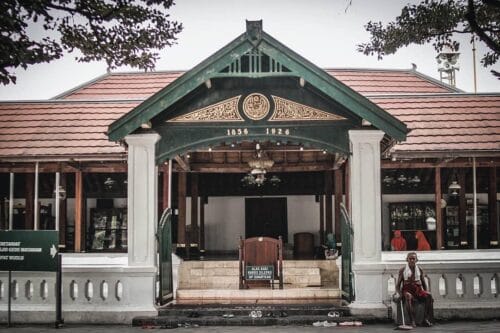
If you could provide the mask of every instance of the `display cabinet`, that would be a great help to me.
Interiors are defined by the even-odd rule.
[[[417,247],[417,242],[414,234],[418,231],[423,231],[432,249],[435,249],[436,240],[435,229],[436,223],[435,219],[436,215],[434,202],[403,202],[399,203],[389,203],[389,210],[391,237],[393,237],[395,230],[399,230],[406,241],[407,245],[407,250],[415,250]]]
[[[460,246],[460,237],[459,214],[459,206],[447,206],[446,209],[445,230],[446,230],[445,234],[446,248],[455,248]]]
[[[112,208],[104,209],[92,208],[90,211],[90,223],[87,241],[87,249],[90,251],[117,252],[127,252],[127,210],[124,208]]]

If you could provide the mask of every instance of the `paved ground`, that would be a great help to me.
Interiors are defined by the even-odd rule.
[[[8,328],[3,323],[0,327],[0,332],[33,333],[62,333],[66,332],[77,333],[91,332],[102,333],[124,333],[141,332],[145,333],[166,332],[191,333],[299,333],[316,333],[327,332],[331,333],[340,332],[352,333],[365,332],[376,333],[389,332],[394,330],[395,326],[390,324],[382,324],[366,325],[362,327],[328,327],[296,326],[276,326],[254,327],[241,327],[237,326],[229,327],[182,327],[174,329],[148,328],[133,327],[129,326],[85,325],[66,325],[60,329],[56,329],[46,325],[30,326],[19,326]],[[445,333],[456,332],[495,333],[500,332],[500,321],[468,321],[466,322],[461,322],[439,323],[430,328],[424,328],[420,327],[413,329],[414,332]]]

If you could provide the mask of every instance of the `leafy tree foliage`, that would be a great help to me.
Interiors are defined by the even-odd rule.
[[[423,44],[432,42],[435,49],[440,53],[446,45],[458,52],[459,44],[454,38],[458,34],[471,34],[472,38],[477,37],[491,49],[482,56],[481,62],[485,68],[496,63],[500,55],[500,0],[443,0],[437,1],[425,0],[416,5],[407,5],[403,8],[400,16],[385,26],[380,22],[369,22],[365,27],[371,35],[370,42],[357,45],[359,51],[367,55],[376,54],[380,60],[386,55],[395,53],[399,48],[413,44]]]
[[[176,36],[182,29],[182,24],[169,20],[168,9],[174,4],[174,0],[0,0],[0,82],[4,84],[16,83],[14,69],[20,67],[25,68],[29,65],[51,61],[62,57],[63,53],[78,50],[82,53],[76,59],[82,62],[98,61],[105,60],[110,69],[125,65],[147,70],[153,69],[158,56],[157,51],[176,42]]]

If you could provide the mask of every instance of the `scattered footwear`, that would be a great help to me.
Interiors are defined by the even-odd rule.
[[[320,321],[316,321],[318,322],[314,322],[312,325],[316,327],[333,327],[337,326],[337,324],[336,322]]]
[[[261,318],[262,316],[262,312],[259,310],[254,310],[250,312],[249,316],[252,318]]]
[[[234,314],[230,313],[226,313],[222,315],[222,317],[227,318],[233,318],[234,316]]]
[[[424,320],[422,324],[422,326],[426,327],[430,327],[434,325],[428,320]]]
[[[161,324],[160,329],[173,329],[177,328],[177,326],[167,325],[162,325]]]
[[[340,317],[340,313],[337,311],[331,311],[328,313],[328,317],[336,318]]]
[[[284,311],[280,311],[279,316],[282,317],[288,317],[288,314]]]
[[[332,322],[324,321],[323,324],[324,327],[333,327],[337,326],[337,323],[336,322]]]
[[[346,321],[338,323],[339,326],[361,326],[364,324],[360,321]]]

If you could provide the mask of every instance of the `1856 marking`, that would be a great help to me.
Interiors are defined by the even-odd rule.
[[[246,128],[234,128],[232,129],[227,129],[226,135],[229,136],[239,136],[248,135],[249,133],[248,129]]]

